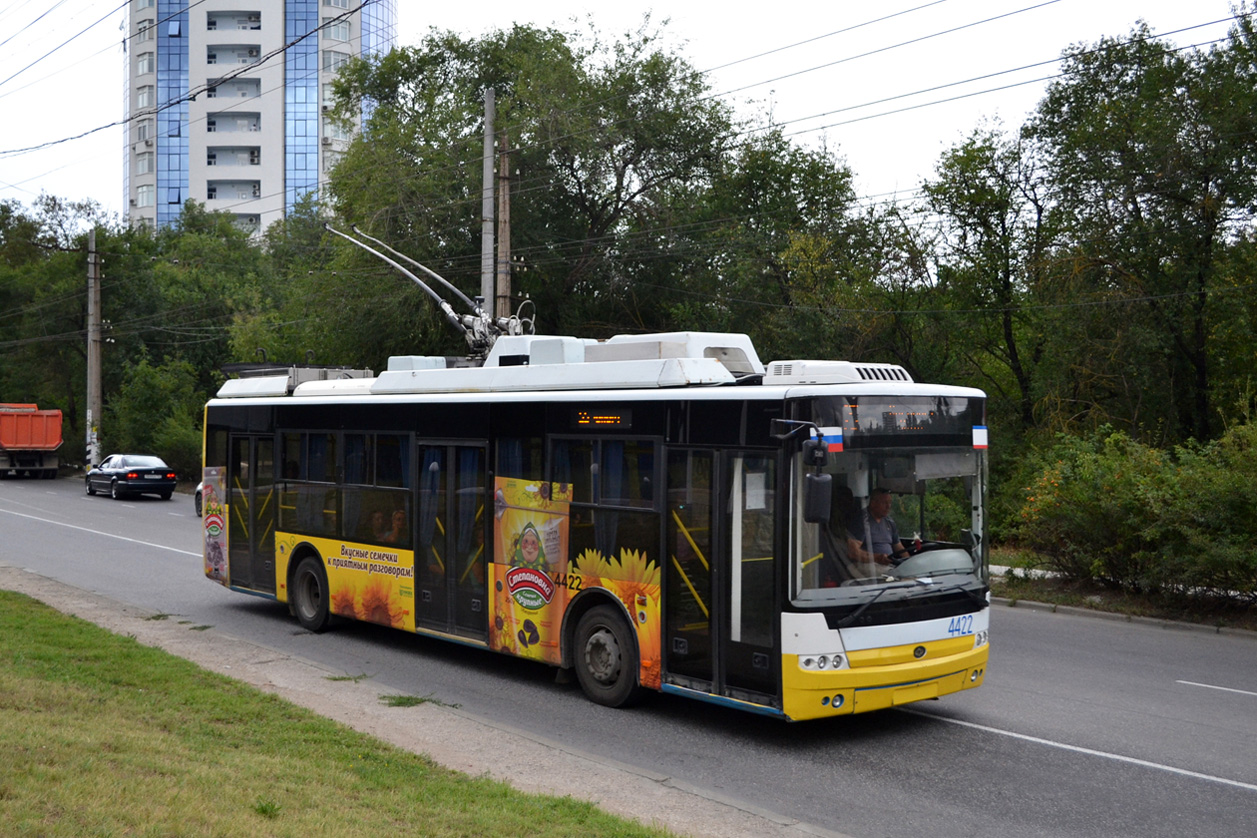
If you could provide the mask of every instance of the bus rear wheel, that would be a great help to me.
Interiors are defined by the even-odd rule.
[[[326,574],[321,561],[316,556],[308,556],[299,563],[293,577],[290,589],[294,614],[303,628],[315,633],[323,632],[330,624],[331,617],[329,607],[330,599]]]
[[[633,631],[621,613],[609,605],[599,605],[586,612],[577,623],[574,653],[577,676],[583,690],[592,701],[610,707],[630,706],[641,698],[642,691],[637,682],[639,663]]]

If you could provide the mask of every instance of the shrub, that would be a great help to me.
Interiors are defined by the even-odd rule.
[[[1247,425],[1234,428],[1212,444],[1179,446],[1169,453],[1145,446],[1108,427],[1087,438],[1061,436],[1042,456],[1036,477],[1026,489],[1017,535],[1020,543],[1045,555],[1048,567],[1072,579],[1091,579],[1134,590],[1212,591],[1253,601],[1257,595],[1257,428]]]

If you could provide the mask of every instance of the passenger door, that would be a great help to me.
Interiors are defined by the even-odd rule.
[[[487,637],[486,580],[486,496],[487,461],[485,446],[420,443],[417,449],[419,499],[415,531],[416,613],[418,626],[460,636],[481,639]]]
[[[670,448],[668,455],[668,486],[665,642],[667,682],[705,692],[768,705],[774,705],[779,692],[776,657],[778,627],[774,560],[776,466],[774,457],[745,452]]]
[[[274,441],[272,437],[232,435],[229,440],[226,482],[228,497],[228,554],[231,586],[272,593],[276,590],[274,544],[276,505],[274,474]]]

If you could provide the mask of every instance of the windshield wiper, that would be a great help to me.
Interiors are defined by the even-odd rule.
[[[957,584],[931,591],[932,594],[944,594],[953,591],[960,591],[964,593],[977,604],[986,608],[989,604],[984,596],[975,591],[963,584]]]
[[[855,611],[836,623],[835,628],[840,629],[846,627],[856,620],[860,615],[879,599],[882,594],[890,590],[900,590],[909,589],[919,585],[931,586],[931,583],[921,580],[913,580],[909,583],[888,585],[879,589],[870,599],[858,607]]]

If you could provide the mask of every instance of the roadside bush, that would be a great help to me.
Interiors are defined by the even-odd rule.
[[[1257,591],[1257,429],[1246,424],[1233,429],[1212,444],[1180,446],[1169,452],[1151,448],[1107,427],[1086,438],[1062,436],[1042,456],[1037,476],[1026,489],[1017,542],[1045,556],[1049,568],[1071,579],[1088,579],[1138,591],[1213,591],[1254,601]]]
[[[1217,440],[1206,445],[1187,445],[1176,449],[1176,468],[1171,478],[1176,483],[1175,500],[1159,523],[1161,586],[1178,590],[1208,589],[1227,593],[1257,604],[1257,425],[1243,425],[1233,428]]]

